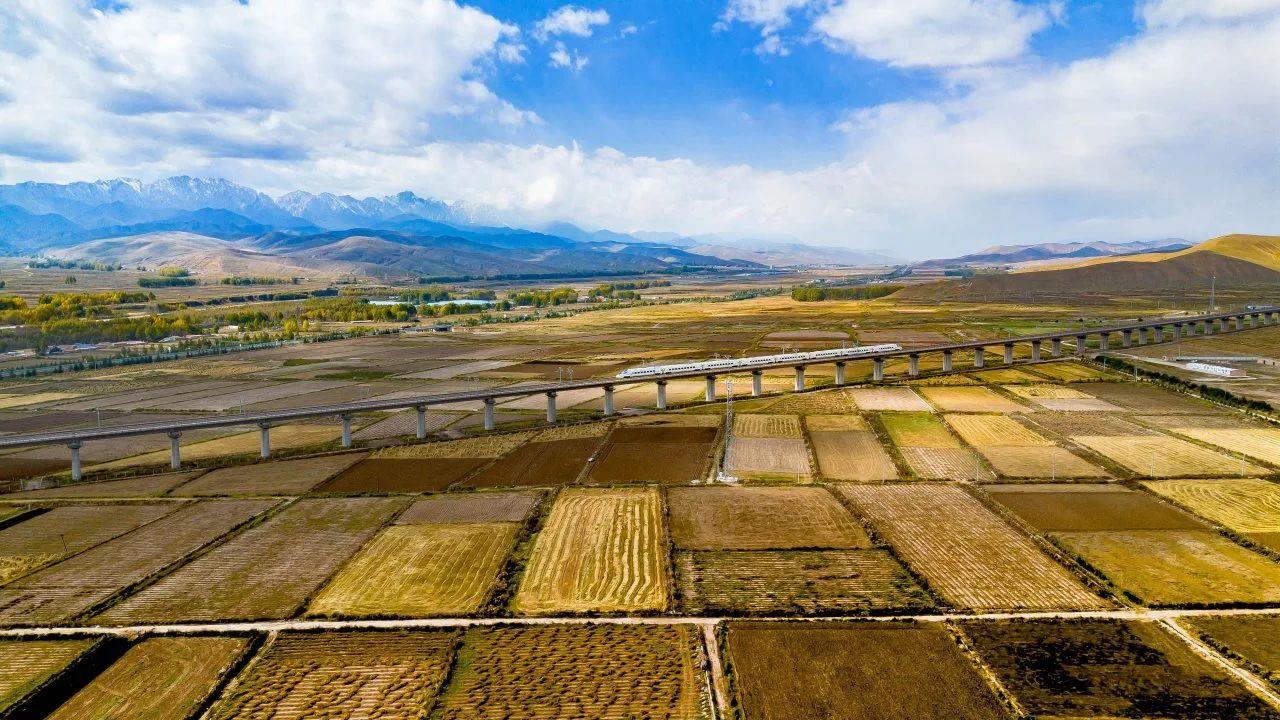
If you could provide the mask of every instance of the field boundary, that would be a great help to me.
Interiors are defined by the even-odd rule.
[[[1178,624],[1174,618],[1160,620],[1156,623],[1186,644],[1192,651],[1231,676],[1274,709],[1280,710],[1280,696],[1268,682],[1258,677],[1246,668],[1233,662],[1201,639]]]

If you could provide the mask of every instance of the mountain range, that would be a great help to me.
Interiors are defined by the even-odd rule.
[[[1172,252],[1188,248],[1192,243],[1176,238],[1118,243],[1102,241],[991,246],[977,252],[953,258],[929,260],[919,264],[920,267],[1007,265],[1087,258],[1111,257],[1153,252]]]

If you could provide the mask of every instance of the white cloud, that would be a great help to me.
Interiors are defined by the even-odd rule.
[[[550,13],[536,24],[533,31],[534,36],[544,42],[551,37],[559,35],[570,35],[580,37],[591,37],[596,26],[606,25],[611,21],[608,12],[602,9],[590,9],[573,5],[564,5]]]
[[[793,12],[810,6],[815,0],[730,0],[716,25],[717,29],[723,30],[736,21],[761,27],[761,42],[756,48],[758,53],[769,55],[786,55],[790,53],[779,33],[791,24]]]
[[[1240,20],[1280,12],[1280,0],[1147,0],[1138,6],[1137,15],[1148,26],[1174,25],[1189,20]]]
[[[901,67],[952,67],[978,65],[1009,60],[1024,54],[1032,36],[1049,26],[1061,6],[1029,5],[1009,0],[845,0],[825,10],[814,23],[814,30],[833,47],[850,51],[868,58]]]
[[[555,68],[566,68],[576,72],[581,70],[588,64],[589,59],[579,54],[575,51],[570,51],[563,42],[557,41],[549,56],[548,66]]]

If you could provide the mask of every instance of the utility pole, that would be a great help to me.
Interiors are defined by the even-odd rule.
[[[1211,276],[1211,288],[1209,308],[1208,314],[1212,315],[1215,311],[1216,305],[1216,276]]]

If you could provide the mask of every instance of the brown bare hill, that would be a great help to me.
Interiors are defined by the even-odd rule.
[[[1070,266],[997,275],[982,275],[955,281],[912,286],[900,291],[896,298],[921,300],[950,299],[976,300],[1009,296],[1058,296],[1082,293],[1100,294],[1168,290],[1206,289],[1210,276],[1217,276],[1219,286],[1253,286],[1280,285],[1280,237],[1236,234],[1218,237],[1179,252],[1096,259]]]

